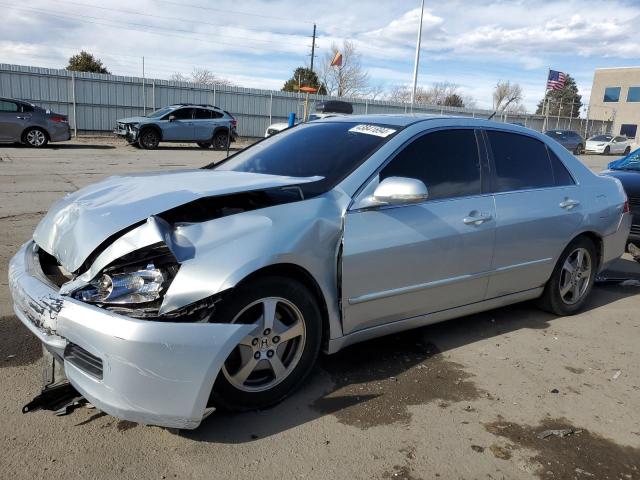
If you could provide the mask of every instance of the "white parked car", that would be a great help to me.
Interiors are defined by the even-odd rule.
[[[624,136],[617,136],[606,134],[598,135],[592,137],[587,140],[585,148],[585,153],[610,154],[629,154],[631,150],[631,140]]]
[[[270,125],[265,132],[265,138],[282,131],[288,128],[288,122],[284,122],[280,123],[275,123]],[[308,121],[312,121],[324,118],[327,118],[337,116],[341,116],[344,114],[336,113],[313,113],[309,115],[307,122]]]

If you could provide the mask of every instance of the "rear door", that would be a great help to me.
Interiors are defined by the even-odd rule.
[[[451,129],[427,133],[410,142],[380,170],[356,199],[353,208],[345,217],[342,263],[342,283],[344,320],[343,327],[345,333],[480,301],[484,298],[493,254],[495,215],[492,196],[482,194],[482,171],[487,162],[484,150],[479,148],[474,129]],[[374,207],[358,209],[358,201],[372,191],[378,183],[388,177],[406,177],[422,180],[429,190],[429,197],[424,203]]]
[[[195,108],[193,121],[194,127],[194,132],[195,140],[200,141],[211,141],[213,136],[214,122],[217,113],[209,109],[201,108]]]
[[[574,180],[559,158],[541,140],[521,134],[501,131],[487,130],[485,134],[492,161],[491,189],[494,193],[496,209],[496,241],[492,275],[489,281],[487,297],[491,298],[540,287],[547,281],[563,248],[579,230],[584,213],[585,200],[581,189],[577,187]]]
[[[25,127],[25,114],[22,113],[19,104],[15,102],[6,100],[0,100],[0,140],[5,141],[20,141],[20,137]]]
[[[162,141],[193,141],[194,137],[193,108],[185,107],[187,108],[180,108],[165,116],[160,122],[162,130]],[[176,117],[172,120],[168,120],[170,116]]]

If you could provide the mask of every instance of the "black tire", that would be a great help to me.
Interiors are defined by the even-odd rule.
[[[213,146],[214,150],[226,150],[229,139],[228,133],[225,131],[219,131],[214,134],[212,141]]]
[[[247,307],[263,298],[278,297],[286,300],[295,305],[303,317],[305,336],[301,354],[290,372],[281,381],[270,388],[260,391],[244,391],[233,385],[227,377],[224,368],[218,375],[211,392],[209,404],[227,411],[243,411],[267,408],[281,401],[298,387],[311,371],[319,353],[322,336],[322,322],[320,310],[311,292],[301,283],[293,279],[277,276],[270,276],[251,281],[238,287],[216,308],[215,322],[232,322],[237,315]],[[236,347],[225,363],[225,368],[232,360],[240,347]],[[262,333],[253,334],[259,337]]]
[[[154,149],[158,147],[160,140],[160,136],[158,132],[153,128],[148,128],[139,133],[138,144],[141,148],[148,149]]]
[[[573,240],[566,248],[561,255],[538,303],[540,308],[554,314],[561,316],[573,315],[579,312],[584,306],[585,302],[589,295],[593,286],[597,271],[599,262],[596,248],[592,240],[584,236],[582,236]],[[590,271],[585,290],[575,303],[570,303],[563,298],[560,286],[564,276],[563,268],[565,261],[578,249],[584,249],[590,255]]]
[[[578,155],[582,153],[584,148],[582,144],[579,144],[575,149],[573,153],[575,154],[573,155]]]
[[[624,151],[624,155],[629,155],[629,154],[631,151],[631,147],[629,146],[628,145]]]
[[[24,131],[22,138],[22,142],[27,146],[33,148],[41,148],[45,147],[48,143],[49,139],[47,133],[43,129],[36,127],[31,127]]]
[[[603,152],[604,155],[609,155],[610,153],[610,147],[608,146],[606,147],[605,148]]]
[[[210,142],[197,142],[197,144],[200,148],[207,149],[211,147],[212,143]]]

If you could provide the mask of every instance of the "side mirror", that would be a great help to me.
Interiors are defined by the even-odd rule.
[[[377,187],[372,195],[367,202],[370,206],[379,205],[392,205],[418,203],[425,201],[428,197],[428,190],[425,184],[418,179],[402,177],[390,177],[383,180]]]
[[[171,122],[175,120],[176,119],[175,115],[170,115],[168,118],[169,122]]]

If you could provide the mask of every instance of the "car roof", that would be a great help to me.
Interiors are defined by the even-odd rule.
[[[217,106],[209,104],[204,104],[182,103],[178,103],[180,104],[175,104],[169,105],[167,106],[172,108],[191,107],[197,107],[211,109],[216,110],[221,112],[225,111],[221,108]]]

